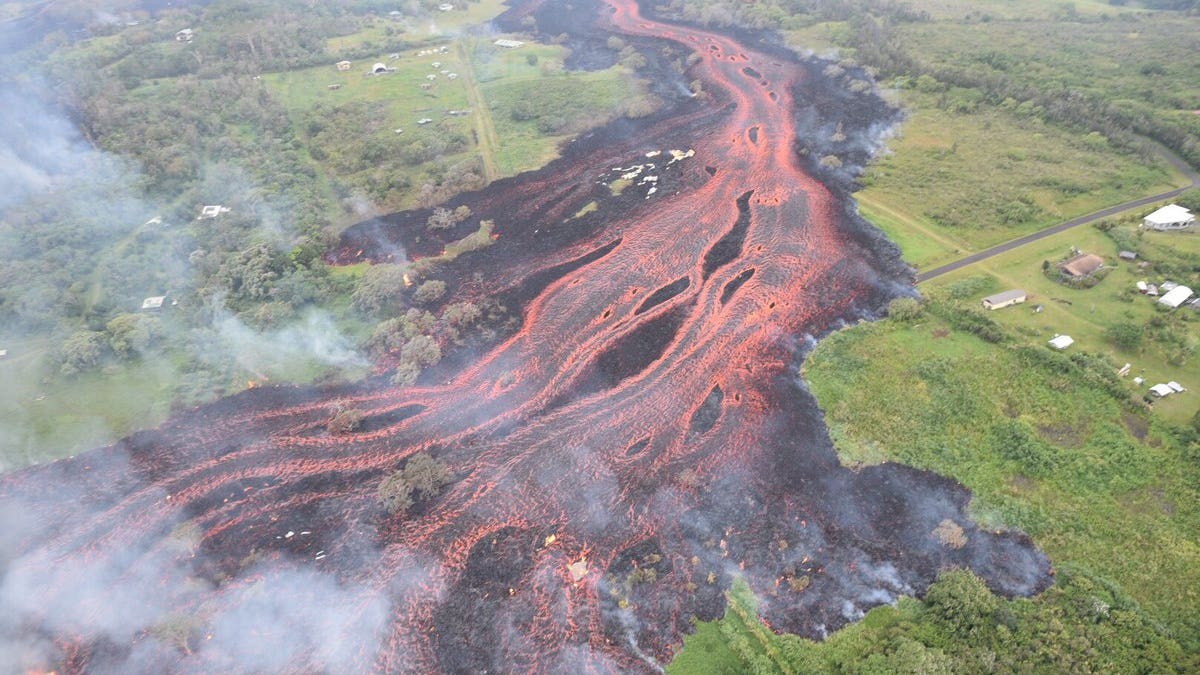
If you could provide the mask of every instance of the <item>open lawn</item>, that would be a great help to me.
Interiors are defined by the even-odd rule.
[[[1114,149],[1100,135],[1075,132],[1020,116],[1015,110],[979,105],[973,113],[956,113],[939,107],[940,94],[905,89],[902,99],[911,112],[896,138],[888,143],[891,151],[869,168],[864,180],[866,188],[857,194],[863,213],[900,245],[908,261],[919,269],[928,269],[1053,224],[1138,197],[1149,195],[1187,184],[1187,179],[1160,160],[1148,162],[1137,156]]]
[[[6,421],[0,428],[0,472],[29,464],[45,462],[106,445],[137,431],[157,426],[170,414],[173,405],[194,405],[262,384],[309,384],[332,376],[341,381],[358,379],[369,371],[366,362],[357,363],[348,357],[337,367],[322,362],[314,354],[324,347],[326,352],[338,349],[336,342],[311,348],[303,346],[305,333],[287,329],[276,335],[262,335],[230,326],[210,338],[214,372],[202,371],[181,351],[152,354],[122,362],[113,360],[99,369],[72,376],[60,376],[56,370],[57,341],[50,339],[24,339],[5,341],[2,348],[9,349],[9,355],[0,361],[0,414]],[[344,335],[362,334],[371,328],[349,320],[336,326]]]
[[[169,362],[137,363],[84,374],[74,379],[43,380],[43,363],[52,350],[50,342],[29,340],[9,343],[10,357],[0,362],[0,378],[6,385],[0,389],[0,415],[11,422],[3,424],[4,437],[0,437],[4,450],[0,455],[0,471],[70,455],[104,445],[137,430],[158,425],[167,415],[179,374]]]

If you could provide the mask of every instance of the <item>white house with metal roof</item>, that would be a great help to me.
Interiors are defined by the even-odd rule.
[[[1158,303],[1171,308],[1177,308],[1189,299],[1193,295],[1192,291],[1189,287],[1178,285],[1168,291],[1158,299]]]
[[[987,309],[991,310],[995,310],[1025,302],[1027,298],[1027,294],[1024,290],[1014,289],[988,296],[982,299],[982,306]]]
[[[1158,231],[1176,231],[1190,228],[1194,223],[1195,217],[1188,209],[1175,204],[1169,204],[1146,216],[1143,221],[1143,228]]]

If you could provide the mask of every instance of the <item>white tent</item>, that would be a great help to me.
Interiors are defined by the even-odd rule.
[[[1160,398],[1168,396],[1176,392],[1166,384],[1158,384],[1151,387],[1151,392]]]
[[[1172,289],[1158,299],[1160,304],[1173,308],[1177,308],[1192,296],[1192,290],[1188,287],[1180,285]]]
[[[1062,350],[1068,347],[1074,343],[1074,339],[1066,335],[1058,335],[1049,341],[1049,344],[1056,349]]]
[[[1188,209],[1174,204],[1170,204],[1155,211],[1144,218],[1143,223],[1144,228],[1156,230],[1171,230],[1186,229],[1194,223],[1194,216]]]

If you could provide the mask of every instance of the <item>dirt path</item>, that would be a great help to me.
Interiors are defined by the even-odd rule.
[[[871,209],[885,214],[901,222],[907,227],[914,230],[953,251],[966,246],[964,242],[951,238],[945,234],[939,233],[921,224],[918,219],[887,205],[879,200],[859,194],[855,196],[859,203]]]
[[[1070,229],[1116,215],[1127,210],[1174,198],[1187,191],[1200,186],[1200,174],[1173,153],[1159,144],[1159,150],[1170,164],[1183,173],[1190,182],[1188,185],[1158,194],[1126,202],[1089,214],[1072,219],[1046,229],[1038,231],[984,250],[961,259],[918,274],[916,283],[921,283],[1004,253],[1024,245]]]
[[[459,40],[456,47],[463,64],[463,78],[472,112],[481,158],[484,177],[489,184],[501,176],[495,159],[499,143],[492,119],[490,110],[474,75],[471,58],[466,46],[466,41]]]

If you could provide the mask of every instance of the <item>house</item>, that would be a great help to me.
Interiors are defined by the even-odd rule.
[[[426,75],[426,80],[432,81],[437,79],[437,75],[435,74],[430,74]]]
[[[1088,277],[1096,272],[1104,266],[1104,260],[1099,256],[1094,254],[1080,253],[1062,264],[1062,270],[1068,275],[1076,279]]]
[[[197,220],[209,219],[214,219],[221,215],[230,211],[230,209],[221,205],[207,205],[202,207],[201,213]]]
[[[341,84],[330,84],[326,86],[328,90],[337,90],[341,88]]]
[[[337,70],[342,72],[349,71],[352,66],[352,61],[344,60],[337,63],[336,66]]]
[[[1174,204],[1170,204],[1155,211],[1144,218],[1142,226],[1145,229],[1160,231],[1176,231],[1190,228],[1194,223],[1194,215],[1186,208]]]
[[[1153,284],[1149,284],[1145,292],[1149,296],[1155,297],[1159,296],[1159,290],[1157,286]]]
[[[451,80],[457,79],[458,75],[452,72],[447,74],[447,78]]]
[[[194,38],[194,29],[186,28],[179,31],[175,34],[175,40],[178,42],[186,42],[190,43]]]
[[[425,125],[434,121],[430,118],[422,118],[415,122],[419,125]]]
[[[1127,376],[1131,370],[1132,364],[1127,362],[1122,368],[1118,370],[1118,376],[1123,377]]]
[[[1137,257],[1137,253],[1133,251],[1123,250],[1118,255],[1119,259],[1127,261],[1134,261]]]
[[[1187,390],[1176,381],[1170,381],[1166,384],[1175,392],[1178,393],[1182,393]]]
[[[1163,398],[1177,392],[1166,384],[1157,384],[1150,388],[1152,394],[1160,398]]]
[[[525,44],[524,42],[520,41],[501,38],[503,39],[498,39],[493,43],[497,46],[509,49],[519,48]]]
[[[984,308],[991,310],[995,310],[1026,302],[1027,296],[1026,291],[1014,289],[982,298],[982,304]]]
[[[1147,283],[1144,280],[1136,282],[1136,287],[1139,292],[1143,294],[1147,292],[1149,287]]]
[[[1168,292],[1174,289],[1180,285],[1176,283],[1171,281],[1164,281],[1159,285],[1160,290],[1164,292]]]
[[[443,3],[438,5],[438,10],[445,12],[452,11],[455,7],[449,3]]]
[[[166,300],[166,296],[152,296],[144,299],[140,308],[143,311],[154,311],[161,310]]]
[[[442,64],[441,62],[437,61],[431,63],[431,67],[434,69],[440,69]]]
[[[1158,299],[1158,303],[1174,309],[1180,306],[1192,296],[1192,290],[1188,287],[1180,285],[1172,289]]]
[[[388,67],[383,63],[377,62],[372,66],[371,73],[374,75],[385,74],[390,72]]]
[[[8,353],[8,349],[0,349],[0,359],[4,359],[7,358]]]
[[[1074,339],[1069,336],[1065,335],[1057,335],[1049,341],[1050,346],[1056,349],[1061,350],[1065,349],[1074,343]]]

